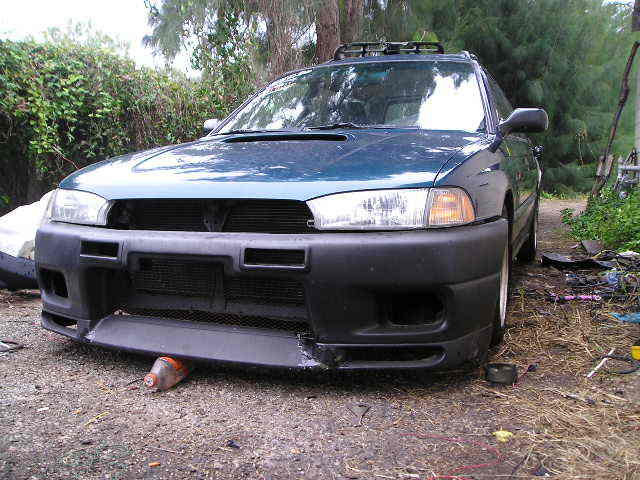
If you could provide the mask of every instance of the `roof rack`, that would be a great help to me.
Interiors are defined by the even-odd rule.
[[[349,57],[364,57],[368,55],[386,55],[406,53],[423,54],[445,54],[444,46],[438,42],[424,42],[412,41],[410,42],[357,42],[340,45],[335,51],[333,60],[340,60]]]
[[[462,50],[464,51],[459,52],[467,58],[471,60],[477,60],[477,56],[465,50]]]

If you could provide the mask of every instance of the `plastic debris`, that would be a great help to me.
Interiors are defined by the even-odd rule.
[[[239,445],[233,440],[228,440],[225,445],[230,448],[236,449],[240,449],[240,445]]]
[[[172,357],[163,356],[158,358],[154,363],[150,372],[143,379],[144,384],[149,388],[154,388],[158,390],[167,390],[185,378],[188,374],[190,370],[189,366],[185,361],[172,358]]]
[[[148,463],[148,466],[151,467],[157,467],[161,465],[161,462],[157,461],[152,462]]]
[[[595,368],[585,377],[589,378],[593,377],[598,370],[602,368],[607,361],[609,357],[610,356],[614,354],[616,348],[612,348],[607,355],[605,355]]]
[[[594,240],[582,240],[581,243],[586,252],[592,257],[600,253],[604,248],[600,241]]]
[[[611,313],[611,315],[622,322],[629,323],[636,323],[640,324],[640,312],[636,312],[636,313],[627,314],[623,314]]]
[[[369,405],[362,403],[358,403],[348,407],[351,412],[358,418],[358,423],[354,426],[362,426],[364,417],[371,408]]]
[[[0,340],[0,352],[9,352],[25,348],[24,345],[14,341],[5,339],[1,339],[3,340]]]
[[[41,223],[50,199],[52,191],[42,197],[40,201],[27,205],[19,207],[0,217],[0,288],[6,288],[10,290],[33,289],[38,289],[35,271],[35,238],[36,232]]]
[[[552,293],[550,295],[553,301],[571,301],[575,300],[584,301],[602,301],[603,297],[599,295],[559,295]]]
[[[551,476],[551,472],[547,469],[544,466],[540,465],[531,473],[535,476],[543,477],[547,477]]]
[[[13,257],[19,257],[34,260],[34,250],[35,234],[41,223],[50,199],[52,192],[48,192],[37,202],[19,207],[8,213],[0,217],[0,252],[3,252]]]
[[[606,373],[620,375],[630,374],[634,373],[640,369],[640,363],[634,359],[626,356],[618,355],[606,355],[602,357],[604,359],[617,361],[629,364],[630,366],[625,369],[615,370],[606,370],[605,368]]]
[[[518,376],[516,365],[504,363],[492,363],[486,365],[485,370],[486,380],[494,384],[509,385],[514,385],[517,381]]]
[[[640,262],[640,253],[633,251],[624,251],[626,252],[622,252],[618,253],[618,256],[623,258],[624,259]]]
[[[543,253],[541,256],[543,265],[552,265],[561,268],[587,268],[593,266],[593,261],[591,258],[584,256],[570,256],[554,253]]]
[[[639,361],[640,361],[640,339],[635,342],[635,343],[636,344],[631,347],[631,355],[634,360]]]
[[[512,432],[505,430],[500,430],[493,432],[493,434],[496,438],[497,441],[504,443],[508,442],[514,435]]]

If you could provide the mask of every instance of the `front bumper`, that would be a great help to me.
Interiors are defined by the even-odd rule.
[[[261,365],[310,368],[325,367],[345,369],[368,368],[445,368],[476,358],[488,345],[498,292],[498,272],[508,230],[506,221],[501,219],[486,224],[427,231],[368,233],[330,233],[293,235],[128,231],[53,223],[43,225],[36,236],[36,260],[43,301],[43,327],[79,341],[151,354],[164,354],[203,360],[216,360]],[[304,303],[294,306],[269,303],[230,302],[219,286],[209,300],[173,295],[139,295],[133,291],[131,281],[142,257],[205,260],[220,270],[220,284],[240,278],[297,281],[304,287]],[[165,311],[207,310],[237,315],[256,315],[307,324],[309,329],[303,332],[191,321],[149,313],[152,307]],[[246,249],[304,251],[303,261],[295,265],[272,265],[248,264]],[[422,300],[428,303],[429,321],[397,323],[397,311]],[[106,251],[86,245],[111,245]]]

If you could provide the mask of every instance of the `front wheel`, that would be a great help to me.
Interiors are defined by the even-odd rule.
[[[499,344],[503,341],[506,324],[507,305],[508,301],[509,287],[511,271],[511,257],[510,232],[501,258],[499,285],[499,291],[496,308],[496,312],[494,316],[492,337],[491,340],[491,346],[495,346]],[[503,211],[503,217],[508,218]],[[509,225],[509,232],[511,231]]]
[[[524,243],[518,253],[518,261],[529,263],[534,261],[536,257],[537,241],[538,213],[538,203],[536,202],[532,216],[531,223],[527,240]]]

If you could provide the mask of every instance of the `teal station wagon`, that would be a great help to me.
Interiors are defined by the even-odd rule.
[[[36,266],[43,299],[42,326],[82,342],[157,355],[293,368],[373,369],[398,368],[444,368],[483,361],[490,345],[500,341],[505,324],[511,259],[531,260],[535,257],[538,198],[541,174],[534,146],[525,133],[543,131],[549,123],[545,111],[534,107],[513,109],[498,85],[471,53],[445,54],[440,44],[412,42],[408,43],[360,43],[340,46],[333,61],[284,75],[255,94],[222,122],[207,121],[210,133],[196,141],[108,159],[78,171],[61,182],[50,203],[47,218],[37,233]]]

